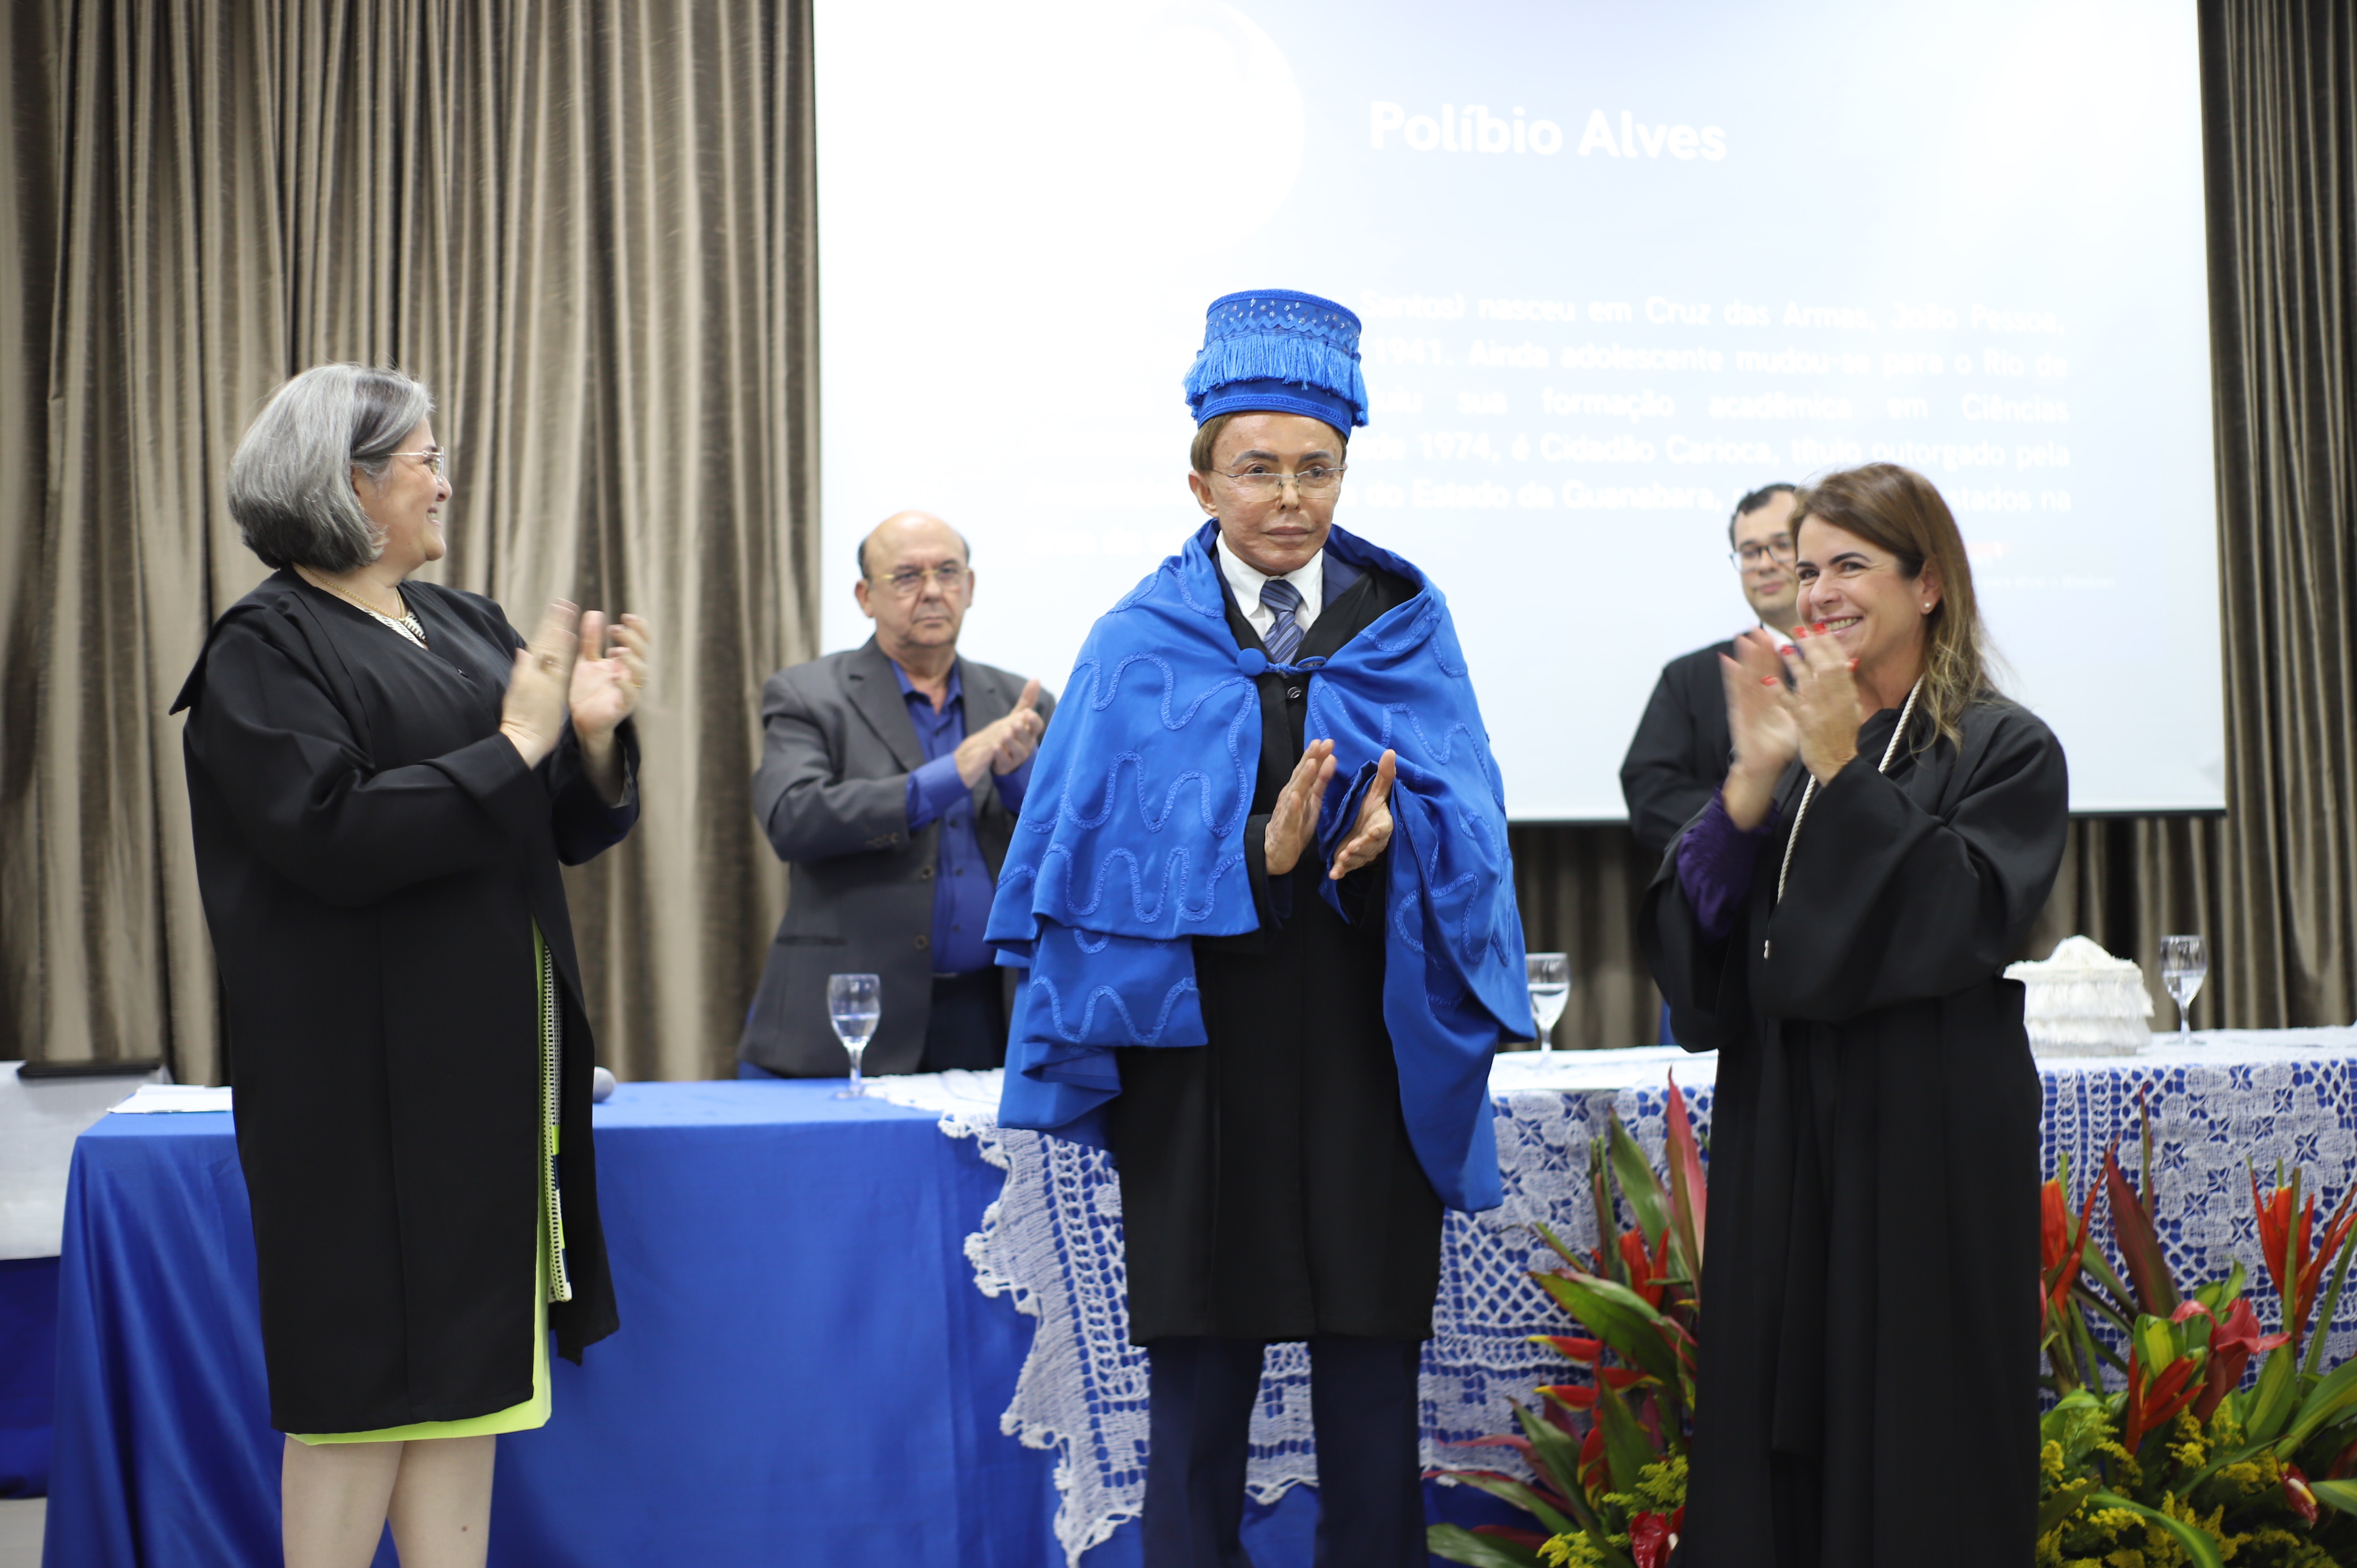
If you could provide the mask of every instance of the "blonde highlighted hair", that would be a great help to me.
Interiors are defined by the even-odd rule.
[[[1979,614],[1969,560],[1953,513],[1933,483],[1917,471],[1894,464],[1878,462],[1826,475],[1798,493],[1793,531],[1797,540],[1802,524],[1812,517],[1841,529],[1893,555],[1908,580],[1920,579],[1928,566],[1935,570],[1942,593],[1938,603],[1926,618],[1922,693],[1917,706],[1933,719],[1936,736],[1960,744],[1960,723],[1973,703],[2003,697],[1995,675],[1996,659]]]

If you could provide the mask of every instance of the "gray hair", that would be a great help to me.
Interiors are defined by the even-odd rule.
[[[350,477],[355,467],[381,484],[408,433],[433,413],[433,396],[423,383],[396,370],[338,363],[313,367],[283,384],[250,425],[232,456],[228,481],[228,505],[247,546],[274,569],[298,564],[329,575],[352,571],[374,562],[382,553],[383,539],[360,503]]]

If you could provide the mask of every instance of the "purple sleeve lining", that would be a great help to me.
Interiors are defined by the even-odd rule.
[[[1675,852],[1678,879],[1704,938],[1712,943],[1723,940],[1735,926],[1737,914],[1752,888],[1760,847],[1780,822],[1780,810],[1773,802],[1759,827],[1747,831],[1737,826],[1725,809],[1722,789],[1715,791],[1704,810],[1681,837]]]

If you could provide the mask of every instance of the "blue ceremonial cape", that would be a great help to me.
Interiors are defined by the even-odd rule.
[[[1239,935],[1258,929],[1243,846],[1260,758],[1261,703],[1254,677],[1273,667],[1260,649],[1239,650],[1226,618],[1213,521],[1094,624],[1039,753],[985,933],[1002,965],[1026,971],[1013,1017],[1000,1120],[1103,1145],[1102,1109],[1122,1090],[1114,1047],[1207,1045],[1197,990],[1192,938]],[[1534,1035],[1500,778],[1442,594],[1411,563],[1334,528],[1325,547],[1332,557],[1399,575],[1420,590],[1329,657],[1291,667],[1308,677],[1307,736],[1334,740],[1337,768],[1318,823],[1316,865],[1331,863],[1385,748],[1397,750],[1385,918],[1384,1009],[1411,1144],[1437,1192],[1448,1207],[1477,1211],[1501,1202],[1487,1078],[1496,1045]],[[1324,896],[1340,911],[1335,884],[1320,878]]]

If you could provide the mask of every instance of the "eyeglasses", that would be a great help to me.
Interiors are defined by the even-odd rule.
[[[1729,557],[1743,571],[1754,570],[1770,562],[1788,564],[1796,558],[1796,544],[1789,535],[1780,535],[1762,542],[1749,543],[1730,553]]]
[[[882,578],[873,579],[889,587],[896,596],[909,597],[917,595],[929,579],[945,593],[955,592],[963,586],[968,574],[968,567],[961,563],[947,563],[930,568],[904,568]]]
[[[447,472],[447,455],[444,450],[436,449],[415,452],[396,452],[387,456],[411,457],[418,459],[437,478],[445,477]]]
[[[1256,499],[1278,494],[1285,484],[1291,483],[1302,496],[1325,496],[1338,492],[1347,468],[1341,466],[1327,467],[1320,466],[1306,469],[1297,475],[1286,475],[1261,469],[1249,470],[1242,474],[1222,472],[1221,476]]]

